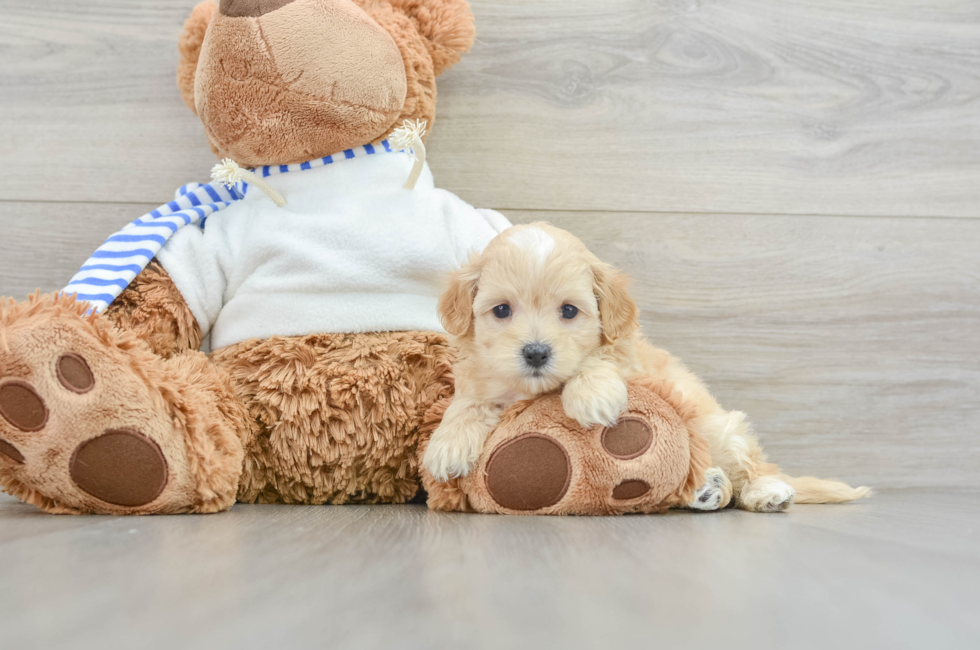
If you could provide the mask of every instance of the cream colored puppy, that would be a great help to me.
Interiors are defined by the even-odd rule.
[[[627,382],[641,374],[671,381],[697,409],[697,425],[710,444],[713,466],[690,507],[707,511],[727,506],[733,497],[742,509],[764,512],[782,511],[793,503],[844,502],[868,495],[868,488],[852,488],[838,481],[787,477],[767,461],[742,412],[723,410],[701,380],[668,352],[651,346],[639,333],[638,308],[627,292],[627,277],[599,260],[572,234],[543,223],[513,227],[495,238],[482,254],[473,256],[466,266],[455,272],[438,305],[444,327],[454,337],[460,353],[455,366],[456,395],[426,452],[423,464],[439,480],[466,475],[478,460],[488,434],[495,428],[504,409],[513,403],[560,389],[565,412],[583,426],[614,425],[627,406]]]

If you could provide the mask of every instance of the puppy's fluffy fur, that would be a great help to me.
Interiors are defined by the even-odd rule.
[[[840,482],[785,476],[767,460],[743,413],[723,409],[695,374],[667,352],[651,345],[639,334],[638,309],[627,290],[628,278],[594,256],[582,242],[569,233],[543,223],[513,227],[497,237],[482,254],[472,257],[467,265],[455,272],[438,306],[445,329],[454,337],[460,352],[455,368],[456,395],[426,452],[424,464],[438,480],[467,474],[477,461],[487,437],[498,422],[503,409],[515,402],[560,389],[565,412],[584,426],[614,424],[627,405],[626,383],[635,376],[649,375],[672,382],[697,409],[697,425],[710,444],[713,466],[691,507],[705,509],[724,507],[735,497],[738,507],[753,511],[781,511],[795,502],[806,503],[846,502],[869,494],[869,488],[852,488]],[[538,346],[538,358],[524,354],[528,345]],[[541,346],[545,346],[547,359],[542,365]]]

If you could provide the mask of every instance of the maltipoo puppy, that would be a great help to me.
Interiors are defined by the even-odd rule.
[[[565,412],[584,427],[614,425],[627,406],[627,381],[644,374],[672,382],[697,409],[697,426],[709,442],[713,466],[690,507],[702,510],[722,509],[734,498],[741,509],[764,512],[782,511],[793,503],[846,502],[869,494],[868,487],[852,488],[842,482],[785,476],[767,460],[743,413],[723,410],[702,381],[676,358],[648,343],[639,332],[638,309],[627,291],[628,278],[592,254],[576,236],[547,224],[539,223],[509,228],[454,274],[438,305],[442,322],[460,350],[455,367],[456,395],[428,447],[423,463],[438,481],[466,475],[478,460],[486,439],[510,404],[560,389]]]

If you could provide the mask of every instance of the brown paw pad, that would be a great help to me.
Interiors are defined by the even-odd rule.
[[[567,451],[551,437],[536,433],[526,433],[502,445],[493,452],[486,465],[486,487],[491,497],[502,507],[519,511],[539,510],[556,504],[566,495],[571,479],[571,464]]]
[[[47,422],[48,416],[48,411],[44,401],[34,388],[25,382],[15,380],[4,383],[0,388],[0,413],[8,422],[22,431],[33,432],[41,430]]]
[[[69,353],[60,357],[56,366],[57,376],[61,384],[68,390],[80,394],[88,393],[95,385],[94,376],[86,361],[77,354]]]
[[[230,17],[251,17],[256,18],[272,12],[294,1],[295,0],[221,0],[219,10],[221,14]]]
[[[19,464],[23,464],[25,459],[23,455],[12,445],[4,440],[0,439],[0,455],[4,456],[13,461]]]
[[[631,418],[627,417],[620,420],[615,426],[606,428],[603,432],[601,440],[603,448],[612,456],[618,459],[627,460],[639,457],[649,449],[654,439],[653,431],[648,423],[638,418]]]
[[[648,493],[650,489],[649,484],[641,480],[627,480],[622,482],[613,489],[612,496],[614,500],[628,500],[638,498]]]
[[[166,460],[157,444],[142,434],[130,429],[115,429],[80,444],[73,454],[70,463],[70,475],[75,484],[86,493],[110,504],[127,507],[135,507],[145,505],[155,500],[162,492],[167,483],[168,471]]]

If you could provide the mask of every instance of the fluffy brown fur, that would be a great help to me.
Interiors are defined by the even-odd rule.
[[[469,49],[475,36],[471,11],[464,0],[296,0],[275,11],[259,17],[225,17],[210,0],[198,6],[186,23],[180,42],[181,61],[178,72],[178,85],[187,104],[198,113],[215,153],[248,166],[304,162],[369,142],[381,140],[406,119],[428,121],[430,131],[435,118],[436,77]]]
[[[195,78],[201,50],[208,26],[218,9],[218,4],[209,0],[196,5],[186,22],[178,42],[179,60],[177,76],[177,86],[186,105],[197,114],[195,103]]]
[[[415,495],[418,485],[417,428],[426,409],[452,391],[452,353],[443,335],[429,332],[324,335],[249,341],[217,351],[210,359],[198,351],[202,332],[168,274],[153,261],[101,316],[90,316],[70,297],[35,296],[27,302],[0,306],[0,389],[11,382],[24,382],[41,398],[50,417],[41,431],[25,432],[0,416],[0,484],[11,493],[50,512],[132,514],[218,511],[229,507],[237,497],[250,502],[321,503],[403,502]],[[181,37],[178,85],[186,103],[199,113],[215,151],[245,164],[280,164],[309,160],[382,138],[403,119],[434,119],[437,74],[456,61],[473,41],[472,16],[464,0],[403,1],[359,0],[296,0],[258,18],[222,15],[214,2],[204,2],[192,11]],[[137,507],[118,506],[95,498],[74,483],[69,467],[80,444],[117,428],[135,429],[159,448],[167,466],[166,487],[154,501]],[[95,388],[83,395],[67,390],[56,375],[59,358],[76,353],[88,363],[95,377]]]
[[[201,349],[202,335],[196,320],[165,269],[154,259],[109,307],[104,315],[118,327],[131,332],[147,343],[153,352],[165,358],[184,351]]]
[[[10,302],[0,307],[0,376],[29,383],[43,399],[50,415],[40,431],[24,432],[0,417],[0,438],[12,445],[29,461],[18,465],[0,457],[0,484],[15,497],[53,513],[148,514],[152,513],[213,512],[227,508],[234,502],[243,456],[239,433],[246,430],[246,412],[232,392],[228,378],[199,352],[186,352],[166,360],[156,355],[134,333],[116,328],[104,317],[84,314],[86,307],[69,296],[34,295],[25,303]],[[161,496],[146,506],[128,508],[109,504],[79,490],[69,475],[70,458],[78,445],[110,429],[132,427],[159,445],[168,465],[169,480]],[[95,378],[95,388],[83,396],[64,390],[53,370],[57,359],[66,352],[80,355],[89,365]]]
[[[236,393],[246,406],[254,424],[245,442],[246,456],[238,499],[244,502],[317,504],[404,502],[414,497],[419,485],[416,456],[417,430],[428,407],[452,391],[452,355],[443,334],[404,332],[357,335],[321,335],[250,341],[225,348],[213,354],[214,363],[231,376]]]
[[[386,0],[356,0],[367,9],[370,14],[375,15],[375,10],[369,6],[389,4],[393,9],[409,18],[420,36],[432,60],[434,73],[437,77],[445,70],[459,61],[462,54],[469,50],[475,39],[474,19],[468,7],[460,0]]]
[[[558,394],[518,403],[508,408],[488,440],[474,471],[467,475],[440,482],[423,469],[423,484],[427,491],[429,507],[436,510],[512,514],[576,515],[600,515],[659,512],[672,507],[689,503],[702,483],[711,459],[707,444],[695,425],[696,409],[668,384],[641,377],[631,384],[628,413],[647,422],[656,433],[656,442],[640,458],[624,461],[612,457],[602,448],[600,430],[586,430],[565,415]],[[565,448],[571,462],[572,474],[567,492],[558,503],[540,510],[522,511],[506,508],[496,502],[483,479],[487,474],[488,461],[500,446],[527,432],[543,433],[551,436]],[[424,454],[430,438],[444,416],[450,400],[444,398],[428,412],[421,430],[420,454]],[[650,487],[650,491],[636,499],[618,500],[611,496],[616,485],[629,480],[644,480]]]
[[[424,465],[439,480],[468,475],[480,457],[485,441],[509,403],[560,390],[564,412],[584,429],[615,423],[628,404],[627,383],[644,376],[675,385],[692,407],[697,428],[709,443],[717,475],[728,479],[717,487],[725,493],[716,505],[724,506],[734,491],[738,506],[751,511],[782,511],[797,498],[802,502],[842,502],[868,495],[868,488],[853,488],[838,482],[782,476],[777,466],[768,462],[743,413],[724,411],[701,380],[668,352],[648,344],[639,332],[638,311],[627,290],[627,277],[599,260],[575,236],[546,224],[530,224],[505,231],[454,276],[439,305],[444,324],[461,351],[455,369],[456,393],[426,451]],[[530,344],[547,350],[546,362],[535,367],[522,351]]]
[[[0,377],[28,381],[43,396],[52,416],[42,432],[24,433],[0,418],[0,438],[31,460],[43,455],[47,460],[40,472],[36,463],[18,465],[0,457],[0,481],[14,496],[51,512],[126,514],[212,512],[229,507],[237,497],[244,502],[321,504],[405,502],[418,492],[417,429],[430,405],[452,392],[452,354],[443,335],[417,332],[289,337],[247,342],[218,350],[211,359],[197,351],[180,351],[167,358],[156,355],[136,333],[115,327],[106,316],[84,315],[84,307],[69,297],[34,296],[26,303],[8,303],[0,312],[0,344],[11,351],[0,355]],[[145,507],[125,508],[105,503],[80,491],[68,475],[69,457],[77,445],[110,429],[136,427],[163,449],[172,477],[164,494]],[[60,387],[48,369],[65,351],[81,355],[93,369],[98,389],[80,400]],[[165,289],[170,279],[157,273],[139,277],[131,289],[144,298],[140,308],[167,314],[156,299],[172,300]]]

